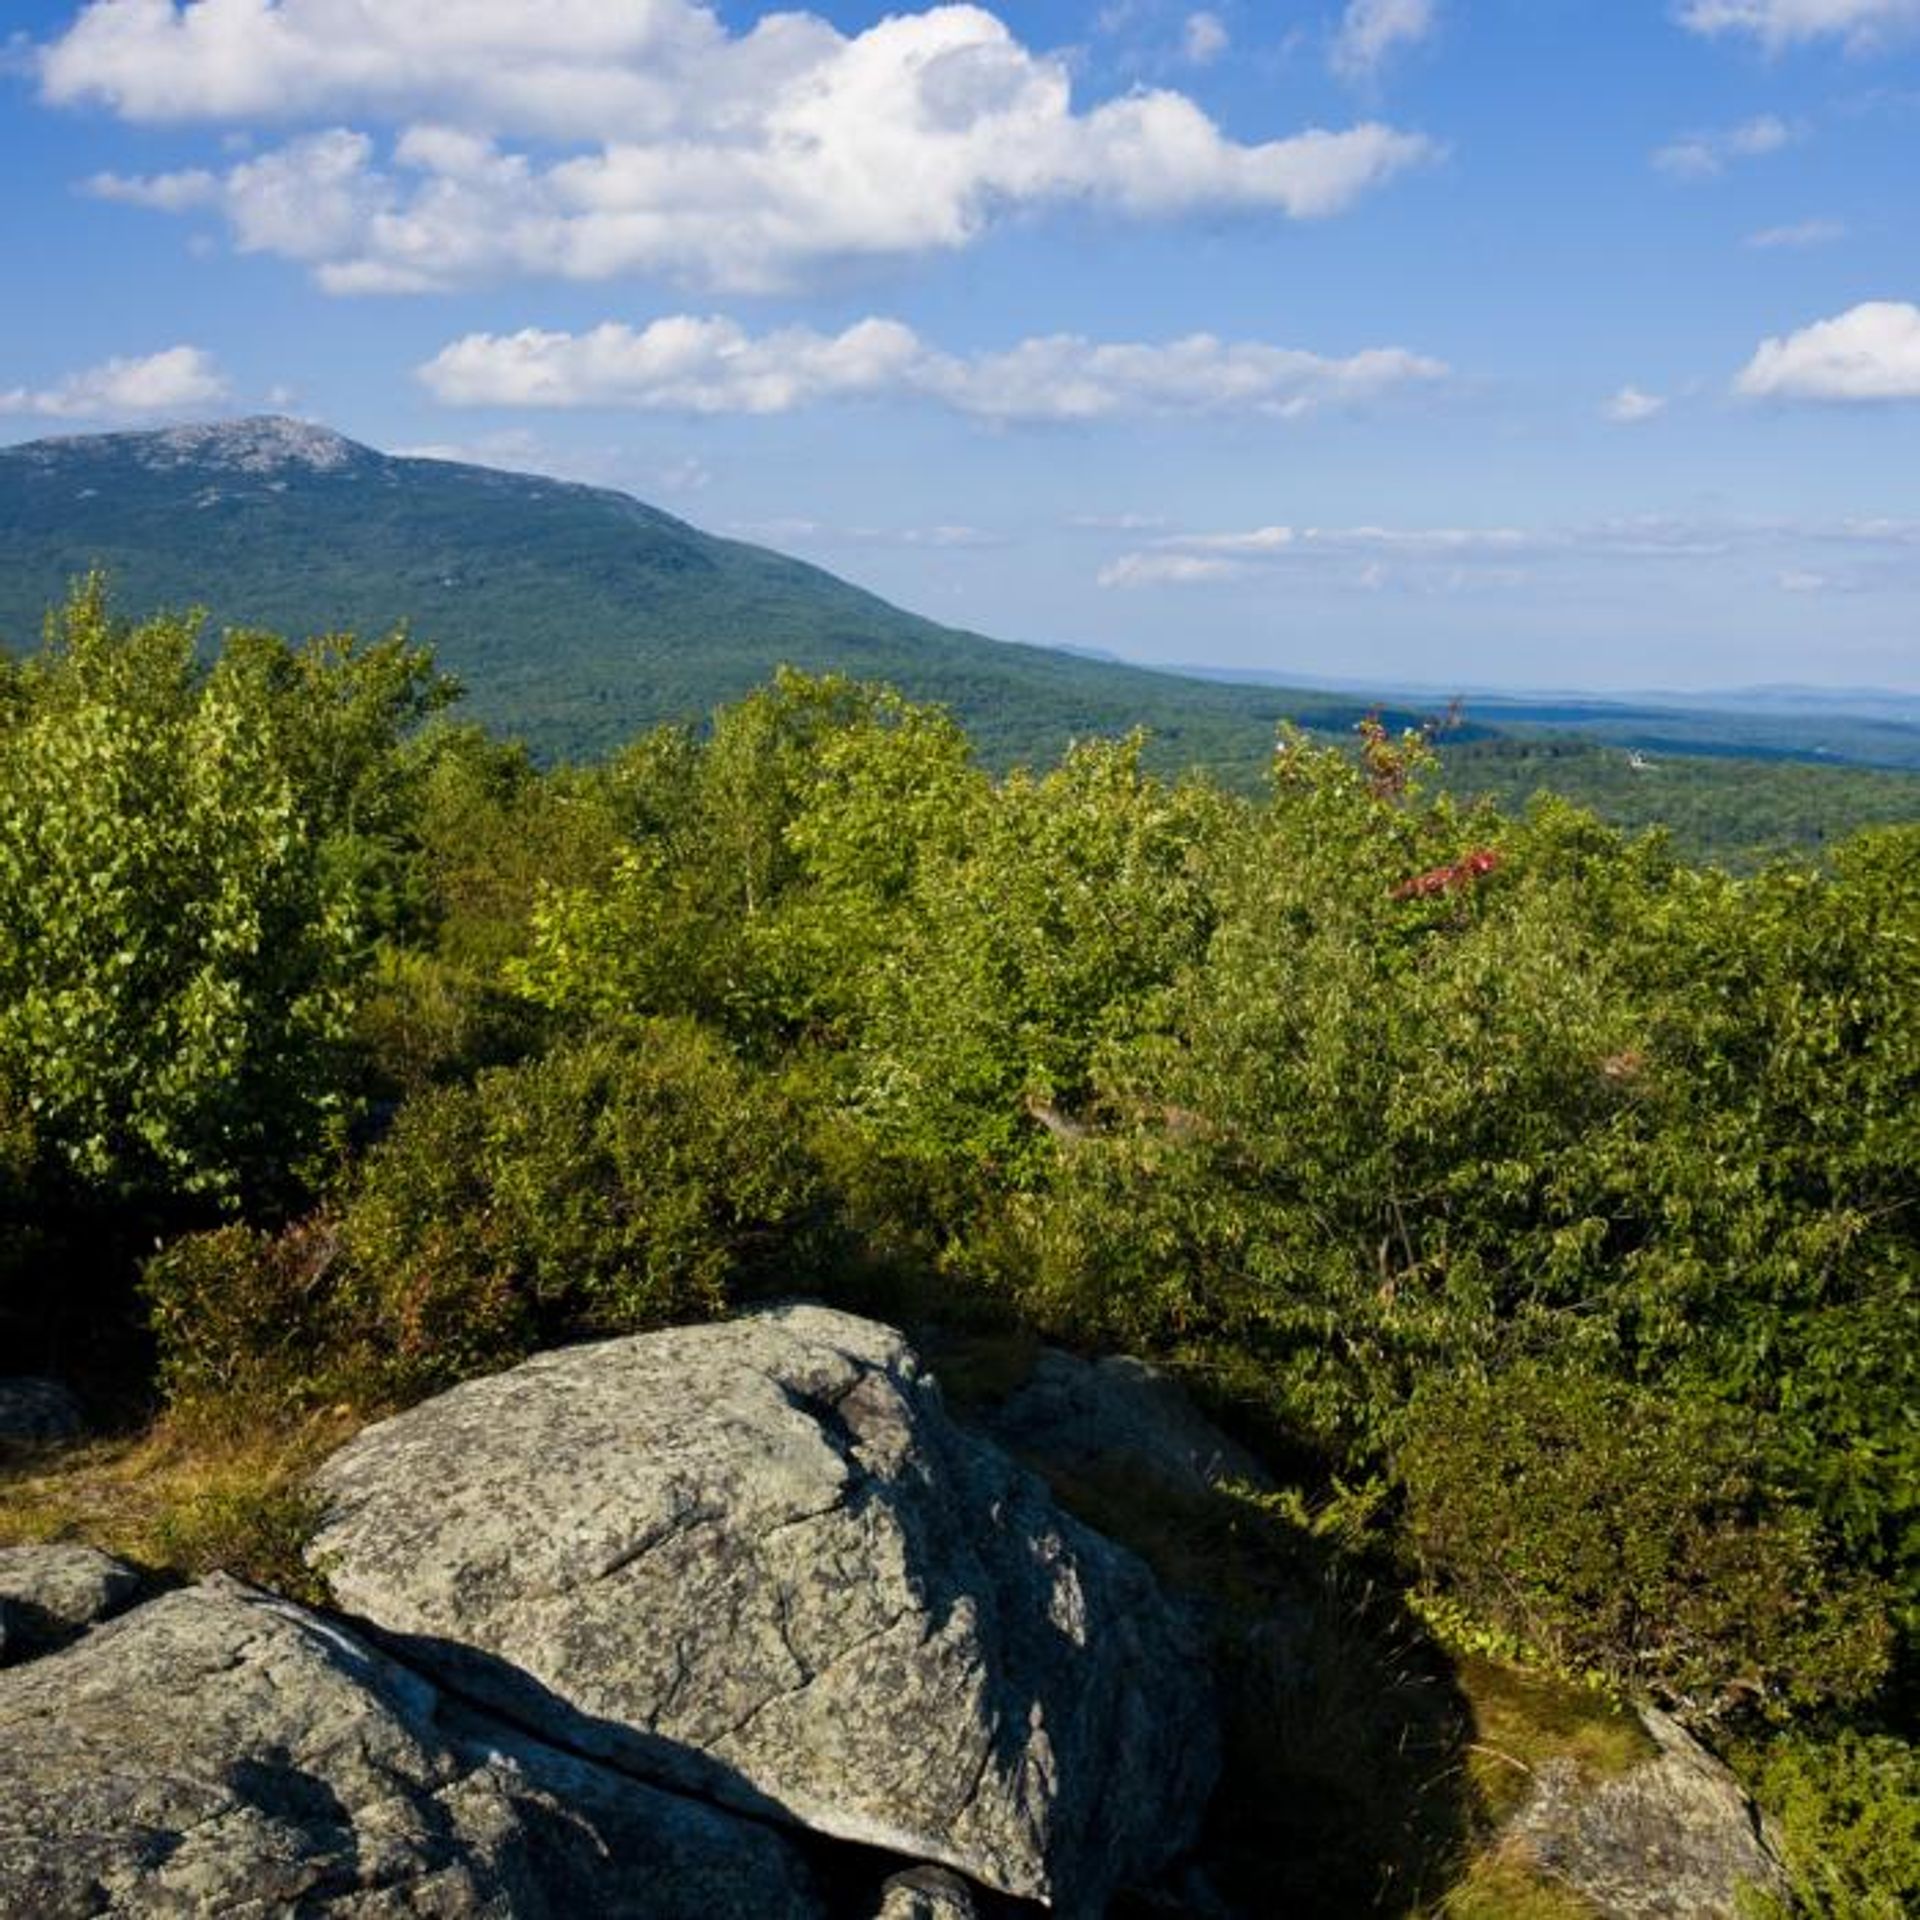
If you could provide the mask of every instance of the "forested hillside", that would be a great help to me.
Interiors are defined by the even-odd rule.
[[[1735,1755],[1775,1812],[1811,1912],[1889,1917],[1920,1893],[1912,1708],[1920,1575],[1920,825],[1892,824],[1737,878],[1549,797],[1516,812],[1447,798],[1426,740],[1370,721],[1341,746],[1282,731],[1257,794],[1150,771],[1139,739],[1084,740],[1046,765],[999,774],[949,715],[865,681],[784,673],[695,729],[654,728],[589,767],[554,770],[454,715],[428,658],[404,644],[235,637],[208,663],[187,621],[117,622],[96,586],[70,602],[40,655],[0,670],[0,1334],[12,1369],[62,1371],[154,1427],[81,1471],[0,1481],[0,1532],[89,1530],[171,1564],[286,1568],[302,1534],[298,1468],[352,1422],[560,1341],[723,1313],[765,1293],[805,1293],[998,1341],[1139,1352],[1175,1369],[1287,1482],[1263,1510],[1341,1591],[1403,1594],[1435,1648],[1666,1705]],[[1324,1778],[1307,1846],[1375,1844]],[[1465,1855],[1428,1856],[1405,1882],[1436,1901]],[[1305,1789],[1257,1751],[1241,1763],[1281,1805]]]
[[[786,662],[896,681],[964,716],[993,765],[1053,754],[1074,734],[1151,725],[1171,763],[1253,767],[1282,716],[1349,725],[1364,705],[1351,696],[1213,685],[955,630],[906,612],[815,567],[760,546],[716,537],[619,492],[440,460],[391,456],[299,421],[268,418],[212,426],[48,440],[0,450],[0,647],[28,648],[73,579],[103,567],[131,611],[203,605],[216,629],[229,623],[291,632],[384,631],[404,622],[464,684],[474,718],[509,730],[544,760],[587,758],[616,748],[644,725],[703,719],[716,704],[742,696]]]
[[[1276,726],[1290,720],[1336,740],[1375,708],[1393,729],[1421,723],[1439,702],[1192,678],[959,632],[903,611],[819,569],[761,547],[718,538],[620,493],[447,461],[390,456],[300,421],[266,418],[218,425],[47,440],[0,450],[0,650],[31,651],[47,609],[92,568],[105,568],[126,611],[205,606],[212,636],[227,624],[300,634],[408,628],[464,686],[466,713],[525,742],[542,764],[599,757],[661,722],[699,724],[788,665],[879,680],[953,711],[988,769],[1047,764],[1074,738],[1146,729],[1145,765],[1168,776],[1203,769],[1230,789],[1259,794]],[[1618,826],[1670,825],[1684,854],[1749,868],[1773,851],[1819,848],[1863,826],[1920,818],[1920,763],[1920,731],[1905,714],[1840,716],[1809,730],[1776,713],[1679,713],[1578,702],[1554,706],[1473,703],[1443,736],[1448,781],[1463,795],[1491,794],[1513,809],[1541,786],[1575,798]],[[1652,767],[1635,767],[1634,746],[1658,749]]]

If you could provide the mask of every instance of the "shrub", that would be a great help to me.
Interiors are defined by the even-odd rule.
[[[658,1021],[619,1039],[592,1039],[421,1097],[403,1109],[390,1136],[366,1158],[342,1219],[353,1321],[382,1346],[393,1387],[409,1393],[512,1361],[539,1343],[578,1334],[628,1331],[721,1308],[734,1284],[798,1254],[816,1225],[817,1177],[783,1101],[748,1077],[713,1037],[689,1024]]]
[[[1527,1363],[1494,1380],[1428,1387],[1411,1407],[1398,1464],[1407,1492],[1411,1538],[1425,1566],[1469,1608],[1572,1668],[1597,1670],[1699,1713],[1743,1703],[1770,1710],[1865,1698],[1886,1672],[1888,1635],[1881,1589],[1834,1566],[1812,1518],[1769,1486],[1755,1453],[1719,1411],[1589,1375]]]
[[[174,1412],[189,1429],[242,1428],[300,1412],[328,1392],[330,1371],[338,1366],[340,1338],[335,1304],[340,1236],[332,1218],[318,1216],[273,1235],[236,1225],[180,1237],[147,1263],[142,1280],[158,1349],[160,1383]]]
[[[1849,1731],[1829,1743],[1795,1738],[1778,1743],[1757,1773],[1758,1796],[1777,1824],[1780,1849],[1789,1873],[1796,1909],[1810,1920],[1897,1920],[1920,1911],[1920,1750],[1895,1737]]]
[[[341,639],[294,649],[265,635],[229,635],[216,661],[201,664],[197,618],[161,617],[133,626],[116,619],[96,578],[50,622],[47,648],[15,674],[0,725],[0,1077],[29,1101],[43,1154],[100,1207],[195,1195],[227,1205],[286,1186],[288,1173],[319,1148],[346,1104],[345,1051],[369,933],[381,924],[403,787],[398,740],[441,695],[423,657],[396,640],[365,649]]]

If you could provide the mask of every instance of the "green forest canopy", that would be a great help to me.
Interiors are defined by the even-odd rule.
[[[1546,796],[1516,814],[1438,792],[1426,742],[1370,723],[1352,752],[1284,733],[1258,797],[1149,770],[1139,738],[1079,743],[1048,768],[991,775],[952,719],[874,685],[785,674],[695,731],[658,728],[591,768],[539,771],[520,749],[437,716],[448,690],[405,644],[236,636],[206,665],[187,622],[118,623],[95,586],[74,597],[38,658],[0,671],[0,1319],[13,1349],[50,1336],[84,1291],[44,1276],[93,1271],[85,1311],[132,1310],[129,1253],[164,1242],[139,1284],[174,1417],[213,1428],[400,1402],[555,1341],[718,1311],[767,1287],[1015,1323],[1072,1344],[1153,1355],[1262,1434],[1318,1500],[1354,1503],[1373,1554],[1510,1645],[1752,1735],[1834,1860],[1853,1844],[1806,1753],[1843,1750],[1902,1795],[1920,1585],[1920,825],[1890,825],[1738,878]]]

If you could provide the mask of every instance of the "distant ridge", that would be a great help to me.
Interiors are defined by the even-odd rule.
[[[719,538],[616,490],[443,460],[385,454],[315,423],[269,415],[151,430],[48,438],[0,449],[0,646],[26,649],[76,576],[103,565],[124,612],[203,605],[216,625],[260,625],[295,634],[344,629],[379,634],[404,621],[468,687],[467,712],[551,758],[590,758],[662,720],[696,721],[790,665],[886,680],[913,697],[950,706],[994,765],[1050,758],[1072,737],[1149,729],[1158,766],[1211,768],[1241,786],[1256,780],[1282,719],[1341,733],[1377,707],[1391,725],[1414,724],[1448,705],[1444,692],[1288,681],[1255,671],[1148,670],[1084,649],[1052,649],[989,639],[911,614],[817,567],[756,545]],[[1801,699],[1797,689],[1764,688],[1724,697],[1469,694],[1463,741],[1562,735],[1624,748],[1920,769],[1920,705],[1867,692]]]
[[[1257,769],[1283,717],[1344,729],[1365,709],[1356,696],[1212,685],[1087,656],[992,640],[922,619],[803,562],[754,545],[718,538],[615,490],[434,459],[383,454],[319,425],[263,416],[150,431],[43,439],[0,450],[0,643],[24,649],[77,575],[104,565],[125,612],[202,604],[218,625],[261,625],[297,634],[334,629],[381,633],[403,620],[469,688],[467,711],[552,757],[592,756],[665,719],[696,720],[768,679],[780,663],[888,680],[912,696],[949,704],[996,762],[1052,755],[1071,736],[1153,728],[1161,763]]]

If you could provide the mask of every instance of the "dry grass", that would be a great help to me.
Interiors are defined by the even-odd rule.
[[[1478,1856],[1462,1879],[1450,1889],[1435,1911],[1439,1920],[1596,1920],[1597,1910],[1575,1891],[1536,1875],[1525,1860],[1499,1849]]]
[[[241,1434],[201,1432],[164,1419],[142,1434],[47,1451],[0,1471],[0,1544],[60,1540],[80,1540],[112,1552],[161,1577],[196,1578],[219,1568],[301,1599],[323,1599],[324,1583],[304,1563],[303,1553],[318,1517],[304,1483],[312,1468],[354,1432],[359,1420],[345,1412],[318,1416],[295,1428]]]

